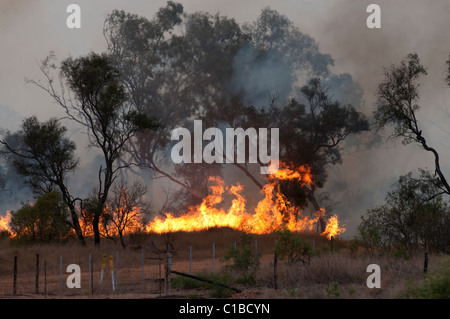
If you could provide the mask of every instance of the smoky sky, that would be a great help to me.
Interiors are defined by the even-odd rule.
[[[421,80],[419,123],[429,144],[439,150],[444,174],[450,177],[450,89],[444,85],[445,63],[450,53],[450,2],[446,0],[421,1],[417,0],[379,1],[330,0],[234,1],[191,0],[181,2],[188,13],[203,11],[235,18],[238,23],[249,23],[255,20],[263,8],[268,6],[286,16],[302,32],[309,35],[317,42],[320,52],[331,56],[334,65],[329,67],[335,75],[346,74],[357,84],[352,91],[360,90],[359,110],[370,116],[374,109],[376,85],[383,79],[383,67],[398,63],[409,53],[416,52],[427,69],[428,75]],[[165,5],[165,1],[74,0],[68,1],[36,0],[32,1],[0,0],[0,127],[11,129],[19,125],[21,117],[36,115],[42,122],[52,116],[63,116],[62,111],[46,93],[34,86],[25,83],[24,78],[40,79],[39,62],[53,50],[60,60],[70,56],[76,57],[92,51],[103,52],[106,47],[102,32],[104,18],[114,9],[122,9],[151,19],[159,8]],[[410,171],[417,172],[418,167],[433,169],[433,157],[414,144],[403,146],[400,141],[386,141],[389,129],[379,137],[378,143],[373,143],[372,133],[366,133],[352,139],[343,146],[343,164],[329,169],[329,179],[323,191],[327,191],[336,203],[334,210],[347,225],[348,231],[345,236],[352,236],[361,216],[369,209],[381,204],[386,193],[399,176]],[[73,183],[79,186],[98,169],[96,153],[82,145],[77,147],[81,157],[81,167]],[[69,30],[66,26],[66,6],[75,2],[81,6],[81,29]],[[371,2],[381,6],[381,29],[368,29],[366,25],[367,14],[366,9]],[[65,123],[71,131],[71,137],[76,141],[85,141],[85,136],[80,129],[70,123]],[[264,88],[265,82],[257,81],[266,74],[246,74],[258,90]],[[279,72],[280,78],[287,66],[270,60],[264,62]],[[293,79],[284,78],[280,88],[288,87]],[[350,94],[336,89],[336,97],[344,97]],[[243,58],[251,58],[242,52]],[[267,86],[272,84],[267,77]]]

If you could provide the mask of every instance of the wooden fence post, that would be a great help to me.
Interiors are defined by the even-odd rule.
[[[192,245],[190,245],[189,248],[189,274],[192,274]]]
[[[274,256],[274,288],[276,291],[278,287],[277,282],[277,262],[278,260],[276,251],[275,249]],[[275,239],[275,248],[277,243],[277,242]]]
[[[141,280],[143,284],[144,281],[144,251],[142,247],[141,252]]]
[[[212,271],[215,272],[215,243],[213,243],[213,258]]]
[[[62,255],[60,255],[60,294],[62,294]]]
[[[333,253],[333,242],[334,238],[332,235],[330,238],[330,245],[331,253]]]
[[[425,275],[426,274],[428,269],[428,254],[429,253],[425,252],[424,261],[424,267],[423,271]]]
[[[17,256],[14,256],[14,260],[13,277],[13,295],[16,296],[17,292]]]
[[[92,288],[92,282],[91,271],[92,273],[91,264],[91,253],[89,253],[89,279],[88,278],[89,282],[89,290],[93,289]]]
[[[90,253],[90,270],[91,268],[90,277],[91,286],[90,287],[92,296],[94,293],[94,284],[93,275],[94,271],[93,262],[93,255],[92,257]]]
[[[162,258],[159,254],[158,256],[159,270],[159,281],[160,297],[162,293],[162,283],[161,268]]]
[[[118,250],[116,250],[116,255],[115,270],[115,285],[117,288],[118,284],[118,258],[119,260]]]
[[[47,283],[46,274],[47,276],[46,269],[46,260],[44,260],[44,295],[46,299],[47,297]]]
[[[36,254],[36,264],[35,271],[36,269],[35,280],[35,293],[38,294],[39,294],[39,254]]]
[[[166,289],[166,296],[169,296],[171,292],[170,290],[171,286],[170,288],[171,265],[172,261],[171,259],[170,244],[168,244],[167,249],[166,267],[165,268],[166,272],[165,276],[166,280],[165,279]]]

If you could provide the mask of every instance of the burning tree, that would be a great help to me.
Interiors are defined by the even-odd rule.
[[[90,145],[99,148],[104,158],[104,165],[100,166],[95,200],[91,201],[91,221],[95,244],[100,242],[100,224],[110,191],[119,171],[135,163],[144,168],[149,168],[153,174],[165,176],[182,188],[187,203],[193,203],[187,209],[189,214],[206,205],[211,210],[219,197],[213,188],[208,195],[206,186],[211,174],[216,182],[222,173],[222,166],[173,167],[167,164],[170,130],[199,118],[220,127],[284,127],[280,138],[281,156],[280,167],[303,173],[297,178],[264,178],[253,174],[250,162],[232,164],[259,187],[263,198],[258,204],[252,218],[242,205],[245,199],[241,194],[242,187],[238,182],[227,190],[237,198],[232,204],[239,212],[240,223],[251,220],[261,222],[262,232],[272,231],[279,223],[289,224],[297,230],[313,221],[321,223],[321,232],[325,231],[324,213],[316,199],[315,191],[325,184],[327,167],[341,161],[339,146],[349,135],[368,130],[367,121],[353,106],[331,100],[324,87],[331,86],[345,89],[349,101],[360,103],[361,91],[348,74],[335,76],[328,70],[333,62],[330,56],[319,52],[317,44],[311,37],[302,33],[284,16],[266,7],[254,23],[241,26],[232,18],[204,13],[184,14],[183,5],[170,1],[150,20],[137,15],[115,10],[106,19],[103,30],[107,45],[107,53],[99,54],[94,53],[78,58],[68,58],[61,63],[59,81],[55,81],[52,72],[58,69],[51,54],[40,66],[47,84],[30,81],[48,93],[66,112],[69,118],[87,128]],[[309,201],[318,215],[305,221],[299,212]],[[158,117],[158,131],[153,117],[156,113]],[[307,184],[302,178],[307,175],[312,177]],[[297,86],[312,78],[306,86]],[[180,26],[183,32],[173,32]],[[57,90],[56,83],[62,86]]]
[[[129,102],[125,87],[120,83],[118,71],[112,62],[112,58],[105,54],[91,53],[87,56],[74,59],[70,57],[61,63],[60,81],[61,89],[60,93],[56,90],[52,76],[51,71],[56,69],[56,65],[51,61],[55,59],[53,54],[43,61],[41,69],[47,81],[47,87],[33,80],[29,81],[47,92],[66,112],[71,119],[87,128],[90,145],[100,148],[104,158],[104,166],[99,167],[99,183],[97,195],[97,206],[92,208],[93,215],[92,226],[95,244],[100,244],[100,232],[99,227],[100,217],[108,197],[109,191],[120,169],[130,166],[130,162],[125,160],[119,165],[119,159],[123,159],[125,148],[138,131],[146,129],[155,129],[159,126],[151,119],[137,112],[133,105]]]
[[[125,248],[126,246],[124,239],[124,235],[140,230],[146,222],[146,219],[150,212],[150,205],[144,198],[148,188],[140,182],[134,182],[132,185],[128,186],[126,182],[121,180],[114,185],[112,189],[112,193],[107,202],[103,213],[101,217],[102,231],[104,237],[114,239],[114,236],[118,236],[122,247]]]
[[[302,33],[284,16],[269,8],[265,8],[254,23],[241,26],[232,18],[204,13],[184,14],[182,5],[169,1],[166,7],[161,8],[152,20],[122,11],[113,11],[105,21],[104,34],[108,44],[108,50],[120,72],[122,81],[139,111],[145,114],[157,114],[165,127],[161,130],[137,135],[132,151],[143,167],[149,168],[155,174],[165,176],[182,188],[194,199],[189,202],[200,203],[205,199],[204,188],[208,175],[204,174],[204,182],[188,181],[184,178],[198,179],[201,174],[191,174],[192,170],[178,170],[179,176],[169,173],[170,165],[163,166],[167,155],[168,137],[173,128],[186,125],[187,120],[201,118],[209,125],[219,127],[283,127],[280,143],[283,150],[281,162],[291,167],[310,166],[315,179],[309,188],[302,187],[294,180],[284,180],[277,189],[290,199],[290,204],[304,207],[308,201],[314,207],[321,221],[321,230],[325,231],[326,223],[314,192],[325,185],[327,166],[341,163],[340,146],[348,136],[368,130],[367,119],[352,106],[331,100],[325,88],[329,86],[338,87],[349,93],[345,98],[356,106],[361,100],[361,90],[348,74],[335,76],[328,70],[333,62],[329,55],[321,54],[314,39]],[[254,174],[248,162],[242,164],[234,161],[234,165],[262,191],[267,181]],[[296,85],[308,78],[315,78],[300,89]],[[292,98],[300,90],[300,103]],[[174,32],[174,27],[182,27],[183,33]],[[343,98],[339,90],[330,94]],[[197,167],[202,171],[202,164]]]

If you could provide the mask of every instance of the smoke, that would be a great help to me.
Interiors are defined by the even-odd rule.
[[[234,70],[232,83],[235,93],[239,93],[243,98],[244,103],[251,104],[258,106],[267,106],[268,102],[273,95],[277,95],[285,97],[290,95],[292,88],[294,79],[288,64],[278,56],[268,56],[260,57],[255,48],[246,46],[239,51],[234,60],[233,65]]]
[[[449,89],[444,87],[444,66],[450,52],[450,19],[450,2],[443,0],[433,1],[433,5],[423,1],[377,1],[381,8],[381,29],[368,29],[365,24],[368,13],[364,13],[371,1],[345,1],[336,2],[330,8],[330,13],[313,33],[321,42],[321,49],[331,54],[335,61],[335,70],[345,70],[360,84],[364,91],[361,109],[364,113],[370,115],[374,109],[376,87],[383,78],[383,68],[400,62],[409,53],[417,52],[429,75],[422,79],[420,102],[421,110],[417,113],[421,127],[427,140],[438,149],[446,176],[450,176],[450,147],[448,126],[449,112]],[[365,214],[367,210],[383,203],[386,193],[399,176],[411,172],[416,173],[419,167],[434,170],[433,156],[416,145],[403,146],[400,140],[387,142],[387,137],[391,131],[387,129],[378,138],[377,146],[364,149],[351,142],[344,147],[343,165],[331,168],[327,189],[336,196],[339,202],[335,210],[342,218],[347,219],[350,230],[356,228],[360,221],[360,216]],[[364,141],[364,136],[359,142]]]

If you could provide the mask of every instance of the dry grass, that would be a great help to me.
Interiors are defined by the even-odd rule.
[[[82,247],[76,242],[17,247],[11,246],[7,240],[0,241],[0,297],[12,297],[13,273],[13,260],[16,255],[18,259],[17,297],[36,298],[43,298],[44,285],[43,266],[45,259],[47,267],[47,298],[147,298],[164,296],[164,283],[159,280],[160,274],[164,277],[164,258],[160,264],[159,260],[149,258],[165,257],[165,250],[169,241],[173,246],[173,269],[184,272],[189,272],[189,247],[192,247],[192,273],[209,273],[213,272],[212,255],[212,246],[215,242],[215,272],[220,272],[221,262],[226,250],[236,242],[238,246],[242,235],[237,231],[229,229],[214,229],[208,231],[162,235],[153,234],[129,239],[129,246],[125,249],[104,238],[99,247],[95,247],[89,239],[87,247]],[[315,248],[323,251],[318,255],[311,258],[309,264],[278,262],[278,289],[274,290],[273,252],[275,235],[256,235],[252,237],[256,240],[258,252],[262,255],[260,268],[256,275],[256,283],[238,286],[245,292],[233,297],[271,298],[399,298],[409,283],[420,281],[423,277],[423,256],[419,255],[407,260],[386,255],[366,255],[362,251],[352,252],[347,248],[347,243],[336,240],[334,244],[334,251],[330,252],[328,240],[315,234],[301,234],[302,239],[311,242],[314,238]],[[111,255],[115,258],[118,253],[118,288],[112,292],[111,275],[108,262],[105,270],[103,283],[100,283],[101,262],[103,254]],[[65,284],[66,278],[65,267],[73,263],[79,265],[81,269],[82,289],[68,289]],[[366,271],[367,266],[373,263],[381,266],[381,289],[368,289],[365,281],[369,275]],[[199,297],[209,297],[205,290],[193,291],[173,289],[173,293],[182,297],[194,293]],[[36,254],[39,254],[40,264],[39,295],[35,295],[35,278]],[[93,261],[94,295],[89,288],[89,253]],[[430,271],[438,262],[440,256],[430,256]],[[60,288],[60,257],[63,261],[62,292]],[[144,252],[144,281],[142,277],[141,252]],[[331,294],[330,287],[335,287]]]

